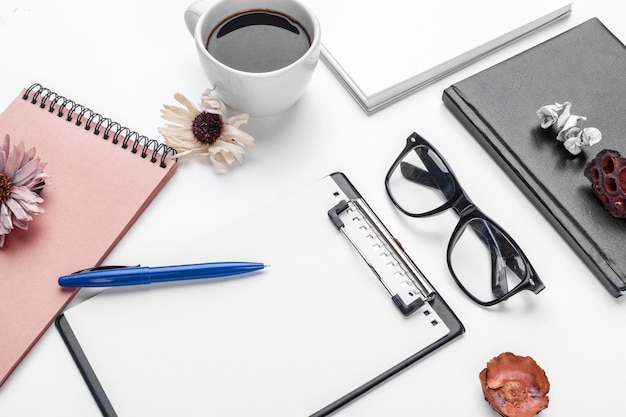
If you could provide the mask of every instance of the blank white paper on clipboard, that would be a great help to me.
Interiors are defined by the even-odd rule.
[[[258,212],[225,229],[225,233],[181,245],[180,250],[200,261],[227,260],[261,261],[271,265],[263,271],[246,276],[108,290],[65,312],[65,331],[70,328],[110,402],[111,410],[102,414],[125,416],[231,416],[254,415],[292,416],[329,415],[366,391],[462,333],[463,327],[439,296],[409,316],[402,314],[367,264],[331,222],[327,212],[343,200],[354,200],[358,195],[343,174],[333,174]]]

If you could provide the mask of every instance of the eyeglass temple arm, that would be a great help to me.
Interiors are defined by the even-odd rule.
[[[417,148],[413,150],[420,158],[428,170],[424,170],[408,162],[404,161],[400,163],[400,171],[406,179],[427,187],[434,188],[441,191],[446,198],[450,199],[454,193],[454,187],[452,186],[451,175],[449,172],[444,172],[433,160],[424,148]]]
[[[538,293],[545,288],[542,282],[535,275],[530,264],[524,268],[520,268],[520,262],[524,262],[523,257],[519,249],[515,249],[511,247],[511,243],[505,237],[500,234],[494,234],[488,224],[482,223],[482,227],[474,226],[473,228],[484,243],[489,246],[492,257],[492,291],[495,296],[502,296],[508,292],[507,269],[523,280],[528,273],[532,283],[531,289],[534,293]],[[479,230],[483,229],[484,233]]]
[[[499,242],[497,235],[493,233],[490,227],[485,222],[474,222],[469,225],[476,233],[479,238],[488,248],[491,255],[492,269],[492,292],[494,296],[499,297],[507,293],[509,289],[506,274],[506,268],[507,264],[501,250],[501,246],[502,242]]]
[[[427,171],[417,167],[411,163],[403,161],[400,165],[401,165],[401,172],[404,177],[408,180],[421,185],[436,189],[440,189],[434,180],[431,174]]]

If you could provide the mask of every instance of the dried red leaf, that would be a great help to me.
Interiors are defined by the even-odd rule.
[[[480,372],[479,376],[485,398],[500,415],[507,417],[533,417],[542,410],[548,407],[549,400],[547,394],[550,388],[549,382],[543,369],[530,357],[518,356],[509,352],[505,352],[487,362],[487,367]]]

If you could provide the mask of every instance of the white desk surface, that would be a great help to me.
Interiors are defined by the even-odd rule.
[[[477,375],[489,359],[504,351],[533,356],[546,371],[551,383],[550,406],[541,416],[623,415],[619,402],[626,388],[625,300],[613,298],[538,211],[442,104],[442,89],[592,17],[598,17],[620,38],[626,41],[625,6],[616,0],[577,0],[571,16],[505,48],[371,116],[365,114],[321,62],[304,98],[288,113],[268,120],[253,120],[244,128],[256,138],[256,147],[248,152],[245,163],[224,175],[216,174],[211,166],[196,159],[182,161],[176,174],[108,259],[112,264],[158,264],[160,253],[177,250],[178,242],[201,236],[301,186],[336,170],[345,172],[466,325],[466,334],[390,383],[383,395],[389,395],[389,406],[386,410],[364,409],[360,416],[419,415],[419,403],[438,404],[439,415],[496,415],[483,399]],[[208,84],[198,64],[194,46],[181,17],[188,1],[151,2],[136,0],[57,0],[4,0],[0,6],[0,108],[4,109],[25,86],[38,82],[148,136],[159,138],[160,110],[164,103],[174,104],[173,94],[178,90],[196,102]],[[470,302],[453,283],[445,263],[445,246],[457,219],[451,212],[433,219],[409,220],[395,211],[384,190],[384,175],[411,132],[415,130],[435,144],[449,161],[472,200],[508,230],[525,251],[548,288],[541,295],[520,294],[498,308],[483,309]],[[0,390],[0,416],[99,416],[99,412],[55,327],[50,328]],[[412,392],[409,381],[418,373],[433,378],[430,392]],[[75,299],[75,304],[95,293],[85,290]],[[398,398],[397,392],[410,392],[411,398]],[[419,15],[417,2],[406,6]]]

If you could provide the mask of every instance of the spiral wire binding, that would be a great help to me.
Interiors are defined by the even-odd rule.
[[[71,122],[75,119],[75,123],[78,127],[84,124],[84,129],[88,131],[93,127],[93,134],[99,136],[102,131],[103,140],[107,140],[112,137],[111,143],[118,144],[122,136],[121,147],[126,150],[132,141],[131,152],[136,154],[142,145],[141,157],[145,159],[152,150],[150,160],[153,164],[159,161],[161,167],[166,168],[168,155],[174,160],[177,153],[175,149],[148,137],[141,135],[118,123],[97,113],[86,107],[62,96],[36,82],[26,90],[22,98],[28,100],[32,92],[31,104],[37,104],[39,97],[42,96],[39,106],[43,110],[48,104],[48,111],[53,114],[56,110],[56,116],[63,117],[64,110],[68,110],[64,120]]]

